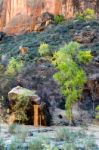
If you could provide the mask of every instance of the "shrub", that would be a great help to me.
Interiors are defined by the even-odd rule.
[[[48,44],[44,43],[42,43],[39,48],[40,49],[38,49],[40,56],[45,56],[49,54],[50,54],[50,49]]]
[[[29,150],[43,150],[43,143],[42,139],[38,138],[39,139],[35,139],[28,144],[28,146]]]
[[[17,125],[15,130],[16,138],[21,140],[22,143],[25,143],[26,138],[28,134],[28,129],[26,128],[22,125]],[[21,131],[20,129],[21,127]]]
[[[87,52],[83,53],[83,57],[81,57],[82,55],[80,53],[80,45],[76,42],[70,42],[69,44],[64,46],[65,47],[58,49],[60,50],[54,53],[52,64],[53,63],[58,71],[54,74],[54,78],[60,86],[60,88],[61,92],[66,99],[66,103],[65,106],[66,110],[66,114],[71,123],[72,119],[73,121],[72,108],[73,104],[79,100],[81,96],[84,85],[87,79],[86,76],[86,74],[82,67],[82,63],[85,63],[91,59],[89,59],[89,55],[90,54],[86,55]]]
[[[95,18],[95,13],[93,9],[87,8],[84,12],[85,21],[86,20],[96,19]]]
[[[99,119],[99,104],[96,108],[96,114],[95,118],[98,119]]]
[[[9,62],[7,66],[6,74],[11,75],[15,75],[20,71],[23,66],[23,64],[21,60],[17,60],[16,58],[12,57]]]
[[[12,106],[12,108],[15,114],[16,118],[16,120],[22,123],[23,123],[23,122],[28,120],[27,115],[26,113],[30,103],[29,104],[30,101],[28,97],[26,95],[25,97],[25,93],[24,95],[17,96],[15,104]]]
[[[44,143],[43,146],[43,150],[59,150],[56,146],[46,143]]]
[[[85,51],[79,51],[77,57],[78,58],[80,63],[85,63],[90,62],[91,59],[92,61],[93,56],[91,55],[91,51],[89,50]]]
[[[57,24],[59,24],[63,22],[64,20],[64,16],[62,15],[55,15],[54,18],[54,22]]]
[[[84,21],[95,19],[96,17],[95,18],[95,13],[93,9],[88,8],[82,12],[77,13],[76,15],[76,19],[79,20],[86,20]]]
[[[5,150],[5,146],[4,142],[2,138],[0,138],[0,150]]]
[[[15,134],[15,132],[17,124],[11,124],[9,127],[9,133],[11,134]]]
[[[11,142],[10,146],[9,144],[9,149],[12,150],[18,150],[16,149],[21,150],[25,150],[23,148],[23,144],[20,139],[16,138],[14,138]]]
[[[77,149],[74,143],[65,143],[63,147],[63,150],[77,150]]]

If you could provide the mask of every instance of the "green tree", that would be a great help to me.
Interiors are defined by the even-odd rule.
[[[83,63],[89,62],[92,57],[90,53],[90,51],[80,51],[80,45],[76,42],[70,42],[67,46],[67,44],[54,53],[53,60],[52,62],[55,66],[57,70],[58,71],[54,74],[54,78],[60,86],[61,93],[62,93],[66,100],[65,109],[66,107],[66,114],[70,121],[71,123],[73,119],[72,111],[72,108],[73,104],[79,100],[81,96],[84,85],[87,79],[86,74],[82,66],[82,62]]]

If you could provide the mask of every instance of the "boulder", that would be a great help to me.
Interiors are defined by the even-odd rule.
[[[8,95],[9,101],[14,100],[16,100],[17,96],[21,96],[22,95],[26,97],[30,98],[31,101],[35,103],[40,104],[40,98],[36,93],[36,91],[34,91],[18,86],[14,88],[8,93]]]
[[[85,44],[93,42],[94,38],[95,40],[96,35],[96,31],[91,29],[92,30],[88,29],[84,29],[83,31],[82,29],[80,33],[75,33],[74,38],[73,37],[74,41],[84,44]]]

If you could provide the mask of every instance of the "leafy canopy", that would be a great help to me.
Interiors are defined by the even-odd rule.
[[[82,67],[81,68],[82,64],[80,63],[84,63],[89,62],[92,57],[89,51],[84,52],[80,50],[80,45],[76,42],[69,42],[71,43],[67,44],[54,53],[53,60],[52,62],[55,66],[57,70],[53,77],[55,77],[54,78],[60,86],[60,88],[61,92],[66,99],[66,105],[65,103],[66,113],[67,115],[71,122],[73,116],[72,115],[72,107],[73,105],[81,96],[84,85],[87,79],[86,75]]]

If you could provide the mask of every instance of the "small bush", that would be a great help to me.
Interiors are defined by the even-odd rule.
[[[89,60],[92,60],[93,56],[91,55],[91,51],[89,50],[85,51],[79,51],[77,58],[79,59],[80,63],[84,63],[82,62],[86,63],[91,61]]]
[[[77,150],[77,149],[74,143],[65,143],[63,147],[63,150]]]
[[[59,130],[57,130],[56,134],[56,138],[58,138],[59,139],[70,143],[71,141],[73,143],[75,140],[77,136],[77,133],[69,130],[66,128],[62,128]]]
[[[25,150],[23,148],[23,144],[20,139],[16,138],[14,138],[11,142],[11,144],[9,146],[9,150]]]
[[[15,104],[12,106],[12,108],[16,116],[16,120],[22,123],[23,123],[23,122],[28,120],[27,115],[26,113],[29,106],[30,102],[29,98],[25,96],[25,92],[24,95],[17,96]]]
[[[11,124],[9,127],[9,133],[11,134],[15,134],[15,129],[16,131],[17,124]]]
[[[38,138],[39,139],[35,139],[28,144],[28,146],[29,150],[43,150],[43,143],[42,139]]]
[[[93,9],[88,8],[82,12],[78,12],[76,15],[76,19],[79,20],[86,20],[84,21],[92,20],[96,18],[95,15],[95,13]]]
[[[54,22],[57,24],[59,24],[63,22],[64,20],[64,16],[62,15],[55,15],[54,18]]]
[[[23,64],[21,60],[17,60],[16,58],[12,57],[9,62],[7,67],[6,74],[11,75],[15,75],[20,71],[23,66]]]
[[[95,110],[96,110],[96,113],[95,118],[99,120],[99,105],[98,105]]]
[[[2,138],[0,138],[0,150],[5,150],[5,146],[4,142]]]
[[[44,43],[42,43],[39,48],[38,51],[40,55],[41,56],[45,56],[50,54],[50,49],[48,44]]]

